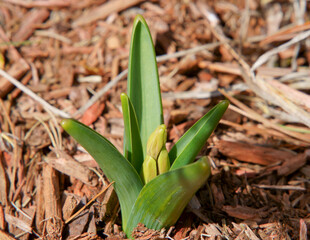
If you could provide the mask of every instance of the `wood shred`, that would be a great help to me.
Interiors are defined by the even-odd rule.
[[[236,142],[232,142],[220,140],[216,145],[220,152],[226,156],[242,161],[255,164],[268,165],[273,164],[277,162],[289,162],[295,156],[293,153],[289,152],[266,147],[252,145],[245,143]]]
[[[309,126],[310,52],[308,39],[310,26],[308,19],[309,5],[306,1],[201,1],[83,0],[79,1],[65,0],[2,0],[0,7],[0,239],[69,239],[86,240],[103,239],[118,240],[126,238],[121,226],[120,208],[116,194],[106,178],[95,161],[86,151],[61,129],[59,124],[62,116],[78,119],[104,136],[122,153],[124,127],[121,110],[120,94],[127,91],[126,72],[128,62],[132,24],[136,14],[142,14],[148,23],[155,43],[164,108],[164,120],[168,128],[167,150],[171,148],[194,123],[221,100],[227,98],[232,103],[219,125],[197,156],[209,155],[212,165],[212,175],[197,193],[176,224],[168,229],[155,231],[139,224],[133,234],[138,239],[308,239],[310,224],[309,159],[310,133]],[[24,89],[3,76],[3,71],[23,85]],[[38,97],[54,108],[42,106]]]

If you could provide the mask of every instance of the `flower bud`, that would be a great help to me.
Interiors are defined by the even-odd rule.
[[[157,176],[157,171],[156,160],[152,158],[153,157],[147,155],[143,163],[142,170],[143,179],[146,185],[146,183],[147,183]]]
[[[155,130],[150,136],[147,143],[147,155],[151,156],[153,159],[157,159],[160,152],[165,145],[167,138],[167,132],[166,127],[163,123],[162,125],[158,126]]]
[[[160,153],[158,157],[157,162],[158,174],[161,174],[166,172],[169,171],[170,167],[170,162],[167,149],[164,146]]]
[[[167,150],[165,146],[167,138],[167,132],[166,127],[163,123],[162,125],[158,126],[155,130],[150,136],[147,143],[147,155],[143,163],[141,176],[145,184],[147,183],[158,175],[165,172],[169,171],[170,167],[170,162]]]

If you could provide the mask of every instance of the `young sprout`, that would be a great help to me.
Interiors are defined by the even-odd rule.
[[[167,132],[166,127],[163,123],[163,117],[161,97],[155,52],[150,32],[146,23],[142,16],[138,15],[134,20],[129,59],[128,84],[128,96],[124,92],[121,96],[124,124],[124,151],[123,155],[105,138],[90,128],[73,119],[64,119],[61,123],[62,127],[93,156],[107,177],[113,184],[120,203],[122,218],[122,226],[127,236],[131,238],[131,233],[138,223],[143,223],[146,227],[158,230],[175,224],[184,209],[197,190],[204,184],[210,173],[210,166],[208,158],[203,157],[194,163],[196,157],[217,125],[229,105],[227,100],[222,101],[207,113],[188,130],[175,144],[169,152],[166,150]]]
[[[170,162],[167,150],[165,146],[167,139],[167,132],[166,127],[163,123],[162,125],[158,126],[155,130],[150,136],[147,143],[147,155],[143,163],[142,172],[142,176],[145,184],[150,181],[158,175],[164,173],[168,171],[170,167]]]

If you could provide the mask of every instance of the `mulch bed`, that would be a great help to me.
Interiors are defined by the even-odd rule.
[[[291,1],[199,1],[83,0],[79,1],[67,0],[1,0],[0,5],[0,134],[0,239],[123,239],[118,200],[112,188],[106,188],[109,183],[94,160],[68,135],[64,133],[59,124],[61,118],[71,116],[90,126],[103,135],[122,151],[123,132],[120,93],[126,92],[126,78],[132,23],[136,14],[142,14],[149,25],[155,44],[163,99],[165,123],[168,127],[168,150],[182,134],[221,99],[228,98],[232,104],[200,155],[208,155],[212,161],[212,175],[207,182],[196,194],[175,226],[155,232],[140,224],[132,234],[139,239],[298,239],[308,239],[310,225],[310,165],[310,95],[310,47],[309,1]]]

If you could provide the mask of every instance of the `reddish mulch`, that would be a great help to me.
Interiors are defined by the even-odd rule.
[[[123,126],[119,95],[126,90],[126,77],[117,78],[127,67],[132,23],[136,14],[142,14],[148,23],[154,39],[157,55],[168,54],[166,59],[160,59],[158,64],[162,90],[165,122],[168,126],[169,149],[189,127],[221,99],[228,97],[232,104],[200,155],[209,155],[212,160],[212,175],[207,182],[197,193],[175,226],[161,231],[153,231],[139,224],[134,233],[135,238],[144,239],[168,238],[177,240],[186,239],[308,239],[310,219],[310,168],[309,164],[310,150],[310,91],[309,2],[303,1],[226,1],[199,1],[83,0],[79,1],[67,0],[1,0],[0,5],[0,68],[57,109],[49,109],[4,78],[0,76],[0,239],[122,239],[121,222],[117,197],[111,188],[99,196],[77,216],[70,218],[109,184],[95,162],[72,138],[65,134],[59,125],[61,117],[70,115],[90,126],[106,137],[122,152]],[[90,108],[83,109],[94,95],[97,99]],[[280,46],[291,41],[296,41],[287,47]],[[190,49],[192,53],[181,52]],[[204,49],[196,48],[205,44]]]

